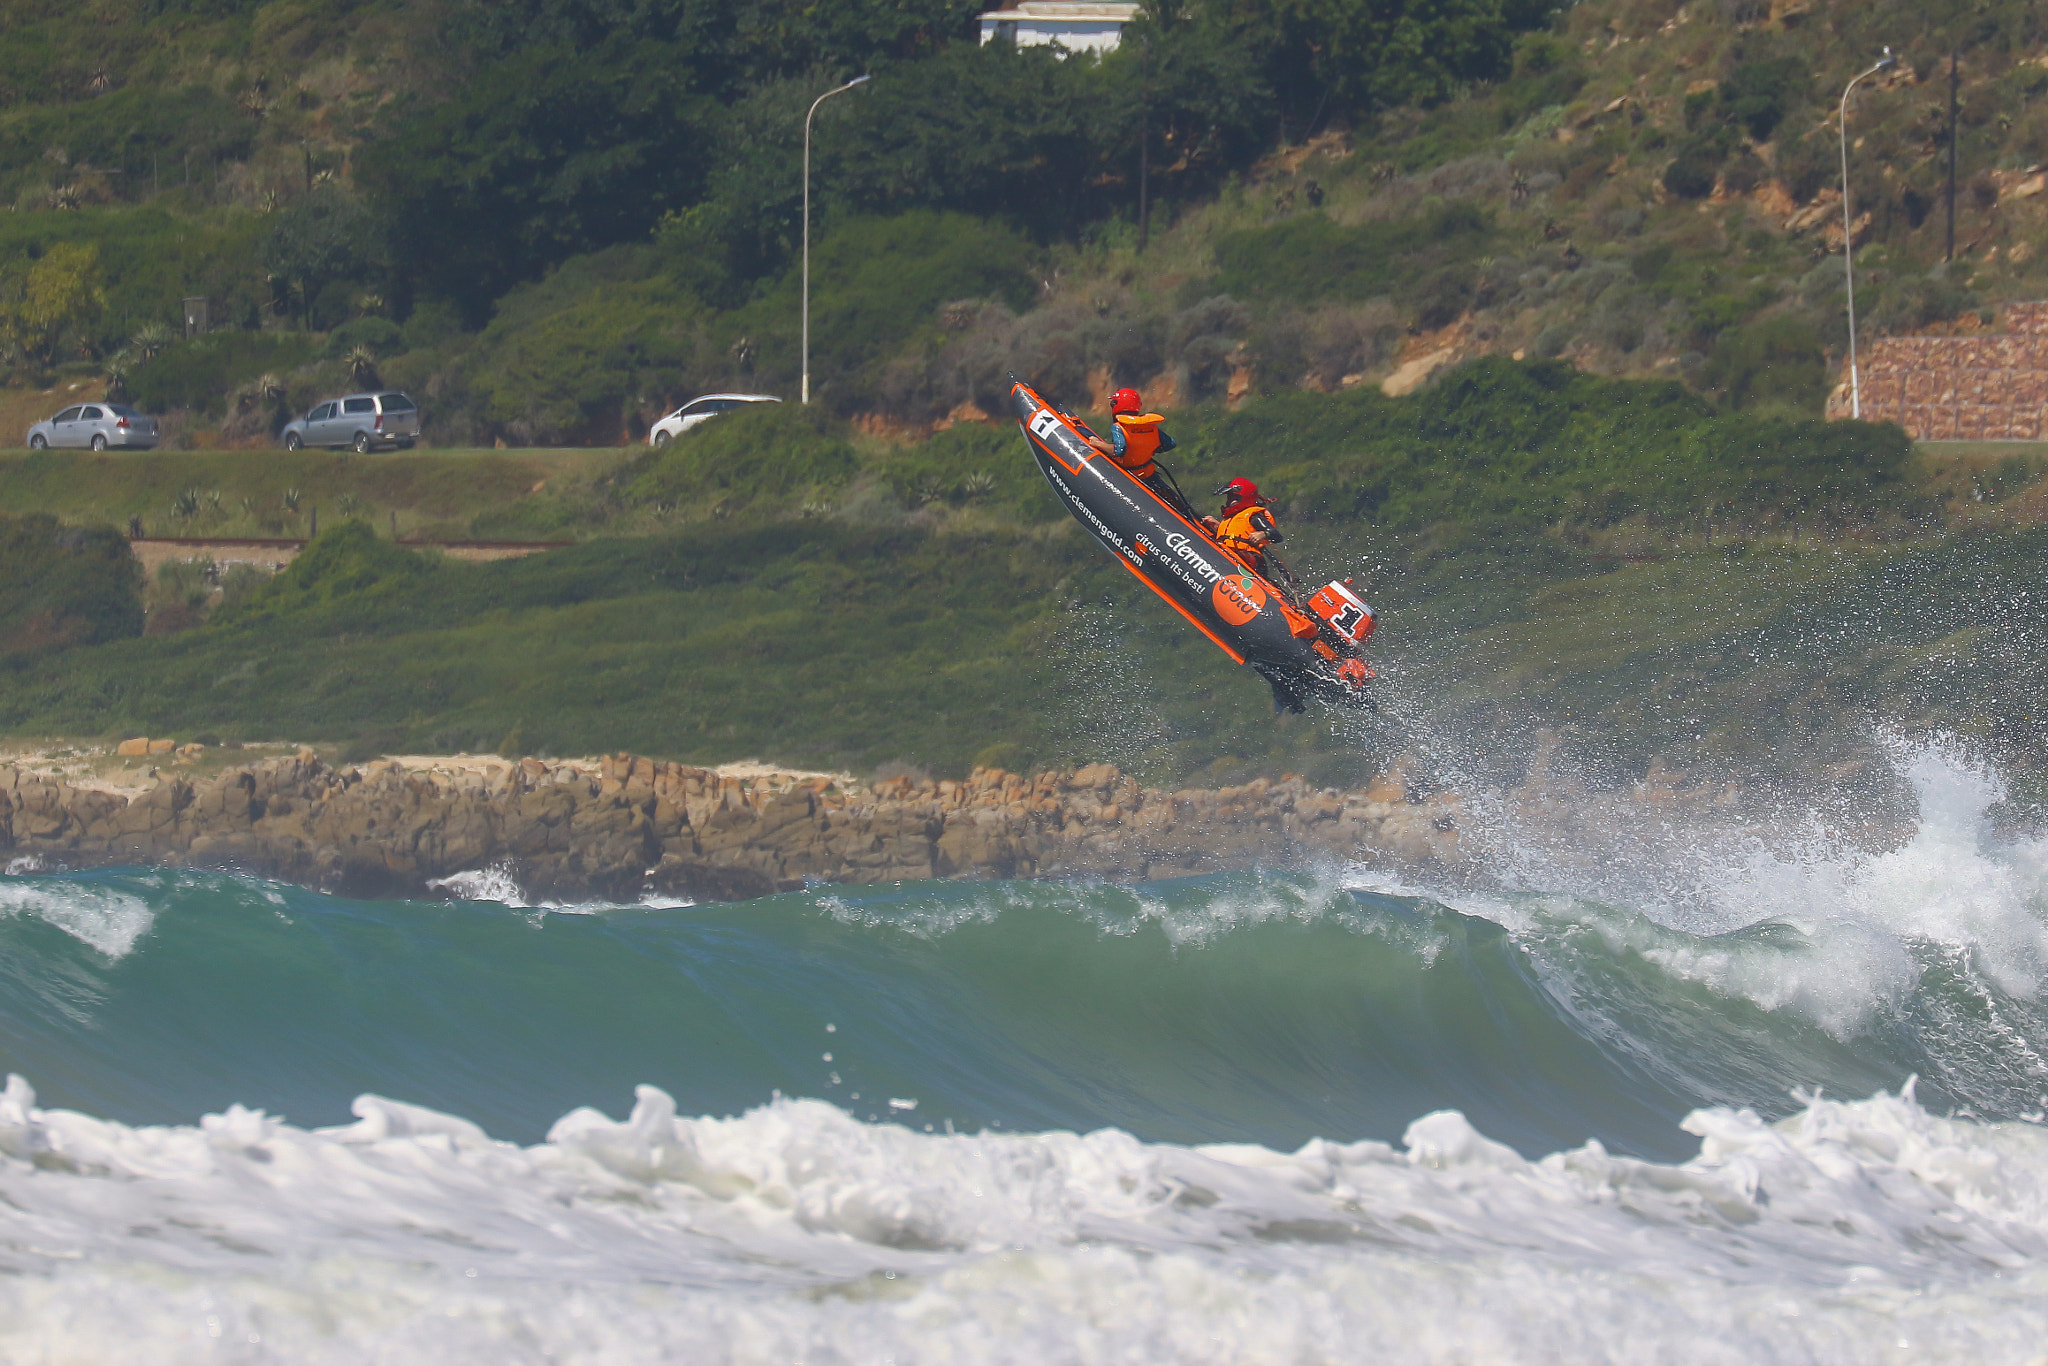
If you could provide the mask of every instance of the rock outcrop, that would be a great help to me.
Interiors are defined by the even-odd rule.
[[[1315,788],[1296,778],[1214,790],[1149,790],[1108,764],[1027,776],[981,768],[964,781],[887,780],[868,786],[783,774],[744,778],[622,753],[595,767],[530,759],[441,768],[388,759],[337,769],[304,752],[192,779],[165,772],[133,798],[0,765],[0,862],[50,868],[145,864],[236,870],[358,896],[432,896],[431,882],[465,871],[501,866],[535,897],[629,900],[649,891],[728,901],[819,882],[872,883],[911,879],[1090,876],[1132,880],[1243,866],[1384,855],[1414,866],[1460,862],[1455,797],[1426,797],[1392,775],[1357,793]]]

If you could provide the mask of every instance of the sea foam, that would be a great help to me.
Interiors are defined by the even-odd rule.
[[[153,909],[140,896],[101,883],[51,876],[35,876],[27,872],[0,878],[0,916],[26,916],[44,921],[114,960],[127,955],[155,921]]]
[[[1903,842],[1878,848],[1831,827],[1814,812],[1786,811],[1765,822],[1710,823],[1694,816],[1603,809],[1582,822],[1516,823],[1499,795],[1473,806],[1491,812],[1474,839],[1495,880],[1486,892],[1398,884],[1379,871],[1354,870],[1351,886],[1423,896],[1527,935],[1578,925],[1601,933],[1611,951],[1637,954],[1672,975],[1770,1010],[1791,1010],[1845,1040],[1904,1006],[1936,962],[1955,972],[1981,996],[2033,1002],[2048,979],[2048,838],[1997,838],[1989,814],[2007,796],[2003,778],[1951,737],[1914,742],[1890,741],[1890,758],[1917,800],[1918,814]],[[1791,931],[1788,936],[1757,935],[1759,928]]]
[[[733,1118],[679,1118],[667,1094],[644,1086],[624,1121],[579,1109],[531,1148],[496,1142],[465,1120],[365,1095],[353,1125],[309,1132],[238,1107],[189,1127],[131,1128],[37,1105],[18,1076],[0,1099],[0,1195],[12,1208],[0,1242],[0,1355],[19,1360],[244,1361],[1069,1361],[2030,1361],[2048,1331],[2048,1132],[2027,1124],[1978,1124],[1930,1116],[1908,1094],[1848,1103],[1815,1099],[1777,1125],[1740,1110],[1700,1110],[1685,1121],[1703,1143],[1695,1160],[1671,1166],[1615,1157],[1594,1144],[1529,1162],[1446,1111],[1417,1119],[1401,1144],[1312,1142],[1289,1154],[1250,1145],[1149,1145],[1120,1132],[935,1135],[860,1121],[819,1100],[779,1099]]]

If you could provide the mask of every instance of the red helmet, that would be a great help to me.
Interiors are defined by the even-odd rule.
[[[1136,390],[1129,388],[1120,388],[1113,393],[1110,400],[1110,407],[1112,415],[1141,412],[1143,407],[1141,397]]]
[[[1213,491],[1225,499],[1223,514],[1228,516],[1259,501],[1259,490],[1252,481],[1239,477],[1231,480]]]

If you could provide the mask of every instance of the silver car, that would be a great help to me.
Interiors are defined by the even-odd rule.
[[[388,391],[349,395],[316,404],[306,415],[287,424],[280,435],[287,450],[297,450],[306,447],[350,447],[363,454],[379,447],[411,449],[421,429],[417,405],[404,393]]]
[[[33,425],[27,433],[27,447],[35,450],[64,447],[103,450],[111,448],[152,449],[157,443],[159,433],[156,419],[125,405],[105,401],[68,407],[51,418]]]

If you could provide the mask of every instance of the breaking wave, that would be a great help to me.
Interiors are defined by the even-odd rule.
[[[443,903],[361,903],[221,874],[23,872],[0,883],[0,1139],[0,1357],[61,1360],[875,1361],[2030,1360],[2048,1328],[2047,849],[1988,832],[1997,778],[1940,747],[1902,754],[1921,812],[1905,839],[1869,849],[1793,823],[1769,836],[1633,831],[1640,856],[1584,857],[1529,840],[1484,891],[1430,889],[1366,869],[1237,874],[1144,885],[939,883],[827,889],[720,906],[534,908],[511,882],[480,874]]]

